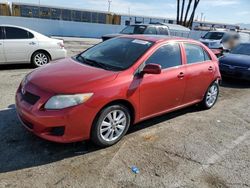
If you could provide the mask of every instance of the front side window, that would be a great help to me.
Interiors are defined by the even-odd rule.
[[[147,27],[146,26],[136,25],[130,25],[132,26],[127,26],[125,29],[121,31],[121,34],[144,34],[144,30],[145,31]]]
[[[106,69],[115,70],[124,70],[128,68],[134,64],[140,56],[141,57],[153,44],[153,43],[149,41],[129,38],[114,38],[101,43],[89,49],[76,57],[76,59],[80,62],[94,66]]]
[[[169,35],[167,28],[163,27],[159,27],[159,34],[162,35]]]
[[[23,29],[11,27],[5,27],[6,35],[6,39],[26,39],[33,38],[34,36],[33,34]]]
[[[157,50],[154,53],[146,62],[146,64],[157,64],[161,65],[162,69],[169,68],[182,65],[181,54],[179,44],[175,43],[171,43],[161,47]]]
[[[145,30],[144,34],[150,34],[154,35],[157,34],[157,31],[155,27],[149,27]]]
[[[186,53],[187,60],[187,64],[190,64],[202,62],[206,61],[211,60],[211,59],[207,53],[207,52],[204,51],[203,48],[197,45],[193,44],[184,44],[185,49]]]

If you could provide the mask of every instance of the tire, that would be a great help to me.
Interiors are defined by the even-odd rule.
[[[50,62],[50,58],[49,58],[48,54],[42,51],[37,51],[39,52],[35,52],[32,56],[31,61],[33,67],[40,67],[44,65],[49,63]]]
[[[94,122],[91,132],[91,140],[97,145],[103,147],[108,147],[113,145],[120,141],[121,139],[126,133],[130,125],[131,119],[131,117],[130,112],[126,106],[121,105],[117,104],[118,105],[113,105],[105,108],[98,114],[95,121]],[[115,119],[112,117],[116,117]]]
[[[209,109],[213,107],[217,101],[218,100],[219,92],[219,86],[218,82],[213,82],[209,87],[206,93],[202,102],[201,103],[202,108],[205,109]]]

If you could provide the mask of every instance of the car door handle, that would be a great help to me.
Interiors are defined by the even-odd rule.
[[[29,45],[35,45],[37,43],[33,42],[30,42]]]
[[[184,74],[185,73],[181,72],[178,74],[178,78],[182,79],[183,77],[184,79]]]
[[[213,71],[213,67],[211,65],[208,69],[209,71]]]

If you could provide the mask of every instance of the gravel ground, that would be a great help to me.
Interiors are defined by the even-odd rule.
[[[0,142],[0,187],[131,187],[203,187],[208,188],[213,187],[228,188],[250,187],[250,83],[239,81],[228,80],[223,82],[218,102],[212,110],[201,111],[196,105],[179,111],[148,120],[132,127],[122,141],[113,147],[102,149],[96,147],[89,142],[69,144],[58,144],[45,141],[40,139],[26,131],[21,125],[16,116],[15,111],[14,99],[15,91],[24,75],[33,70],[26,65],[0,66]],[[93,39],[81,39],[64,38],[69,57],[100,41]],[[140,171],[139,175],[132,173],[131,168],[134,164]]]

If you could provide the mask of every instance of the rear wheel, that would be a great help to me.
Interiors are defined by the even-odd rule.
[[[40,67],[44,65],[49,63],[50,60],[48,54],[44,52],[39,51],[37,52],[36,52],[32,55],[31,62],[34,67]]]
[[[91,138],[94,143],[102,147],[107,147],[112,145],[118,142],[126,133],[129,127],[131,119],[130,113],[127,107],[126,107],[122,105],[112,105],[102,110],[99,114],[94,123],[91,134]]]
[[[217,101],[219,94],[219,86],[217,82],[214,82],[214,83],[210,85],[207,91],[201,104],[203,105],[201,106],[205,109],[209,109],[213,107]]]

